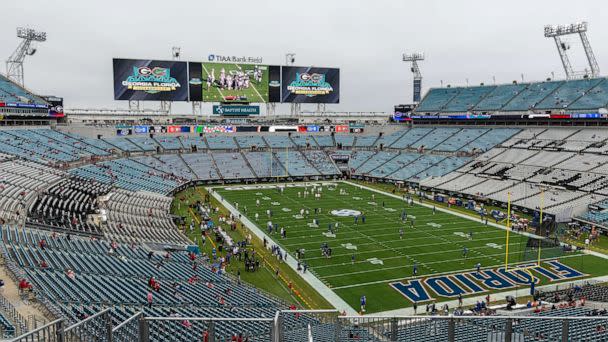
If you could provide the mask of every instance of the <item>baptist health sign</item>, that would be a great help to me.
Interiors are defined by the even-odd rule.
[[[216,115],[230,116],[234,115],[235,116],[239,115],[243,116],[250,115],[260,115],[260,106],[236,105],[213,105],[213,114]]]

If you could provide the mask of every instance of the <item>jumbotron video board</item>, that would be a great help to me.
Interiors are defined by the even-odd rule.
[[[280,102],[280,66],[273,66],[250,64],[236,64],[205,62],[201,63],[189,62],[189,73],[190,101],[198,101],[220,103],[257,103]]]
[[[339,103],[339,68],[275,66],[251,64],[204,62],[192,62],[122,59],[114,59],[114,100],[152,101],[198,101],[227,104],[268,103]]]
[[[283,66],[282,71],[281,102],[288,103],[339,103],[340,84],[339,80],[340,70],[336,68],[306,67],[301,67]]]
[[[154,101],[188,101],[187,65],[187,62],[171,61],[147,60],[125,59],[113,59],[114,83],[114,100],[121,100]]]

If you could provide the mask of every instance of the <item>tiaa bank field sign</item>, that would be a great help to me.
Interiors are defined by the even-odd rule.
[[[235,116],[258,115],[260,114],[260,106],[236,105],[213,105],[213,115],[222,115],[226,116],[235,115]]]

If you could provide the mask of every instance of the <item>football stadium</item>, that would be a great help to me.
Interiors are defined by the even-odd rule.
[[[0,74],[0,340],[23,342],[105,341],[301,342],[414,341],[608,341],[608,129],[608,77],[603,75],[602,16],[585,11],[593,20],[544,25],[531,18],[522,30],[507,31],[500,21],[486,29],[494,35],[521,35],[502,44],[515,51],[521,39],[533,51],[521,65],[515,54],[501,60],[487,41],[487,32],[469,31],[476,41],[457,46],[430,36],[401,46],[405,53],[387,57],[398,62],[364,77],[383,60],[378,47],[392,53],[395,43],[384,25],[360,29],[371,33],[369,57],[359,58],[339,40],[305,43],[291,27],[289,52],[274,60],[272,44],[285,48],[278,31],[271,42],[259,40],[270,30],[306,17],[292,8],[273,9],[219,4],[220,21],[193,1],[182,30],[149,26],[140,34],[157,34],[155,44],[140,46],[106,38],[126,29],[118,24],[124,13],[110,19],[99,15],[106,5],[94,2],[75,5],[67,15],[95,22],[118,23],[102,35],[85,36],[90,28],[81,21],[79,33],[48,16],[61,9],[42,2],[39,9],[14,7],[15,16],[0,24],[7,69]],[[351,33],[306,16],[308,32],[331,33],[348,42]],[[357,1],[361,8],[340,8],[374,22],[387,10]],[[164,38],[182,36],[202,20],[207,41],[183,39],[178,47]],[[148,23],[170,19],[151,7],[138,9]],[[473,48],[476,59],[471,68],[456,66],[454,58],[473,58],[459,52]],[[63,61],[59,46],[76,42],[83,44]],[[518,67],[547,76],[528,80]],[[242,20],[251,26],[243,30],[223,24]],[[469,80],[480,75],[494,79],[473,84]],[[414,35],[402,24],[398,35]],[[461,8],[446,4],[457,17]],[[272,25],[264,19],[285,16]],[[364,46],[365,33],[355,39]],[[608,9],[600,2],[595,13]],[[519,11],[510,20],[524,19]],[[481,70],[497,64],[496,71]]]

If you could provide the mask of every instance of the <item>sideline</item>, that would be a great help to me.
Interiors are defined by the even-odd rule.
[[[303,274],[297,270],[297,261],[288,253],[289,256],[285,262],[289,266],[303,279],[331,304],[336,309],[341,312],[345,311],[349,315],[358,315],[359,313],[355,310],[345,301],[320,280],[311,272]],[[241,213],[241,217],[240,221],[254,234],[261,240],[264,238],[274,243],[274,239],[268,236],[251,221],[231,204],[219,195],[215,189],[220,187],[208,187],[207,189],[215,199],[225,207],[228,211],[237,216]],[[321,182],[313,182],[316,183],[323,183]],[[214,190],[212,192],[208,190]]]

